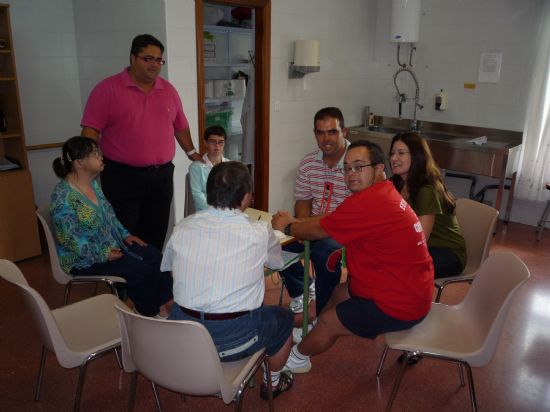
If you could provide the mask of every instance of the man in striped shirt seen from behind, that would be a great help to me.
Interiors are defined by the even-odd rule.
[[[314,117],[314,134],[318,147],[304,157],[299,166],[295,182],[295,188],[294,192],[295,204],[294,212],[296,218],[326,215],[338,207],[350,194],[341,172],[344,156],[349,143],[346,139],[348,130],[345,126],[343,114],[339,108],[333,107],[327,107],[318,111]],[[311,242],[311,258],[316,273],[315,284],[310,285],[310,300],[316,296],[316,313],[319,314],[328,301],[335,286],[340,283],[341,271],[341,244],[330,238]],[[303,309],[303,266],[300,262],[281,272],[285,280],[286,287],[291,298],[290,309],[295,313],[301,313]],[[303,243],[294,243],[284,248],[297,253],[303,251]],[[300,329],[294,329],[295,340],[299,340],[301,336]]]
[[[211,335],[222,362],[231,362],[245,358],[264,348],[270,357],[271,381],[274,397],[292,387],[292,373],[280,372],[288,357],[292,342],[291,335],[294,316],[289,310],[278,306],[263,306],[265,288],[264,279],[264,265],[275,268],[284,266],[279,240],[265,221],[252,221],[243,211],[249,206],[252,196],[252,180],[246,166],[239,162],[230,161],[220,163],[213,167],[208,177],[206,187],[208,208],[187,217],[177,224],[167,244],[161,266],[163,270],[172,271],[173,281],[174,302],[169,320],[190,320],[202,323]],[[267,399],[267,376],[260,390],[261,397]]]

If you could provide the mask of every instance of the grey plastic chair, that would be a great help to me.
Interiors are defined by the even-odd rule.
[[[494,230],[499,213],[497,209],[482,203],[469,199],[462,199],[456,200],[456,216],[461,229],[462,234],[465,240],[467,253],[467,261],[462,274],[452,277],[439,278],[434,280],[434,285],[437,289],[437,294],[435,302],[439,302],[444,288],[449,285],[455,283],[467,282],[471,283],[480,267],[482,263],[488,256],[493,237]]]
[[[35,401],[39,400],[41,386],[47,351],[53,352],[61,366],[65,368],[79,368],[79,374],[73,410],[78,412],[88,362],[120,346],[121,338],[114,307],[115,303],[124,308],[124,304],[114,295],[110,294],[98,295],[51,311],[47,304],[37,291],[30,287],[24,276],[16,265],[7,260],[0,259],[0,276],[17,287],[23,296],[26,305],[30,310],[42,344],[42,351],[35,392]],[[120,362],[115,351],[120,366]]]
[[[60,265],[56,247],[56,242],[53,225],[49,209],[49,205],[44,205],[37,209],[36,213],[45,235],[48,247],[52,274],[55,280],[59,283],[65,286],[65,291],[63,305],[67,304],[71,287],[76,284],[96,283],[94,284],[104,283],[109,287],[113,294],[118,295],[116,287],[116,283],[127,283],[124,278],[116,276],[106,276],[102,275],[94,276],[74,276],[65,272]]]
[[[434,302],[430,311],[424,320],[409,330],[384,334],[386,345],[377,370],[377,377],[380,375],[388,349],[401,350],[407,358],[402,362],[385,411],[390,411],[409,359],[414,356],[427,357],[452,362],[458,364],[461,386],[465,386],[463,372],[463,366],[467,371],[472,411],[478,411],[471,367],[482,367],[490,362],[496,349],[506,316],[516,293],[520,287],[530,276],[528,268],[515,254],[505,251],[497,251],[490,255],[481,266],[464,300],[458,305],[450,306]],[[429,366],[423,362],[419,367]]]
[[[127,307],[116,305],[122,338],[122,355],[124,371],[132,374],[129,407],[129,411],[133,410],[137,383],[136,373],[139,372],[151,381],[158,410],[163,411],[156,386],[157,384],[170,390],[187,395],[206,396],[220,396],[227,405],[235,401],[235,410],[240,411],[242,407],[242,397],[248,382],[262,363],[263,363],[269,375],[269,361],[264,349],[245,359],[234,362],[221,362],[211,337],[206,328],[198,322],[161,320],[142,316],[130,311]],[[271,390],[269,390],[269,410],[273,412],[273,402]]]

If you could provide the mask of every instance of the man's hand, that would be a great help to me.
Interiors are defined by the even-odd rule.
[[[199,161],[203,163],[205,163],[205,162],[200,154],[198,153],[199,152],[195,153],[189,157],[189,160],[194,161]]]
[[[118,248],[112,248],[109,253],[108,257],[108,261],[113,261],[119,259],[123,256],[122,250]]]
[[[288,224],[293,222],[295,221],[294,217],[291,216],[289,212],[285,211],[279,211],[275,214],[274,214],[271,221],[273,229],[281,231],[284,231],[284,229]]]
[[[127,245],[131,245],[135,243],[136,243],[141,246],[145,246],[148,244],[138,237],[133,235],[130,235],[124,239],[124,241]]]

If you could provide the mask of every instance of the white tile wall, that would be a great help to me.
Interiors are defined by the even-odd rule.
[[[281,209],[293,210],[293,191],[295,172],[302,157],[317,146],[313,134],[313,117],[316,111],[325,106],[337,106],[342,109],[347,124],[360,124],[362,107],[375,104],[369,93],[375,86],[369,81],[376,68],[370,64],[375,52],[376,16],[377,4],[375,0],[347,0],[339,2],[327,0],[274,0],[272,4],[272,49],[270,151],[270,182],[269,211]],[[293,55],[293,42],[297,39],[320,39],[321,70],[317,73],[309,74],[302,80],[288,79],[288,65]],[[280,101],[280,112],[274,112],[274,101]]]
[[[57,141],[78,132],[82,107],[91,89],[99,80],[120,70],[127,64],[131,39],[138,33],[150,32],[165,42],[168,64],[162,72],[178,89],[190,122],[193,137],[197,145],[196,60],[194,10],[194,0],[123,0],[111,1],[65,0],[13,0],[11,11],[27,139],[29,144],[51,138]],[[388,41],[391,2],[386,0],[272,0],[270,192],[270,210],[293,208],[292,189],[296,167],[302,156],[316,146],[312,131],[312,117],[323,106],[334,105],[342,108],[348,125],[360,124],[362,107],[368,104],[376,114],[395,116],[397,112],[392,76],[396,69],[395,46]],[[420,119],[518,130],[522,129],[532,59],[536,52],[534,39],[539,22],[541,0],[424,0],[420,37],[414,61],[421,86],[421,99],[426,108],[418,113]],[[321,71],[306,76],[306,82],[288,79],[288,63],[292,58],[293,41],[301,38],[321,40]],[[472,91],[463,89],[464,82],[476,82],[480,54],[483,50],[503,52],[501,83],[495,85],[483,84]],[[52,151],[40,154],[29,152],[38,203],[42,203],[42,195],[49,192]],[[183,206],[183,180],[188,164],[187,158],[179,150],[176,157],[176,187],[174,216],[179,220]],[[433,94],[443,87],[449,93],[449,111],[437,113],[433,108]],[[281,111],[274,112],[274,101],[280,101]],[[534,205],[532,215],[538,218],[538,205]]]

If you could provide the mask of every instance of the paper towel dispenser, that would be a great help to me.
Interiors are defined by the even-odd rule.
[[[290,63],[289,72],[289,78],[292,79],[301,78],[306,74],[320,71],[320,63],[319,52],[320,44],[318,40],[296,40],[294,44],[294,61]]]

